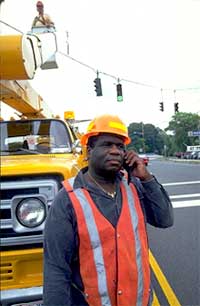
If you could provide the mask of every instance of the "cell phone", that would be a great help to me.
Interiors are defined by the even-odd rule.
[[[123,167],[127,172],[128,174],[128,185],[130,183],[133,169],[134,169],[135,165],[131,166],[129,166],[124,160]]]
[[[130,167],[124,160],[123,167],[127,172],[128,172],[133,170],[134,166],[132,166]]]

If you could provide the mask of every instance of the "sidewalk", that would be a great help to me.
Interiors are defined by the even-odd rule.
[[[200,164],[200,160],[197,160],[193,159],[195,160],[189,159],[182,159],[170,157],[164,157],[163,155],[163,159],[167,161],[170,161],[182,163],[187,163]]]

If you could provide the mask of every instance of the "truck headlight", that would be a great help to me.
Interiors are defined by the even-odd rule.
[[[18,220],[22,225],[27,227],[32,228],[36,227],[43,223],[46,217],[46,212],[45,205],[40,199],[34,198],[25,198],[20,202],[16,208],[16,215]]]

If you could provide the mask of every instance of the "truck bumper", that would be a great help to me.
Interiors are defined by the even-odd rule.
[[[15,304],[22,303],[26,303],[34,301],[40,301],[42,300],[42,296],[43,288],[42,286],[38,287],[26,288],[18,289],[2,290],[1,293],[1,305],[4,306],[9,306]]]

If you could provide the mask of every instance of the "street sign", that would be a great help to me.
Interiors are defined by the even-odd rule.
[[[188,134],[189,137],[193,137],[200,136],[200,130],[198,131],[189,131]]]
[[[187,152],[189,152],[200,151],[200,145],[197,145],[193,146],[187,146]]]

